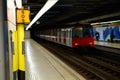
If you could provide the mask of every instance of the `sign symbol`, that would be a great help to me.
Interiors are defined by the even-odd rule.
[[[30,23],[29,16],[30,11],[28,10],[19,10],[18,8],[17,13],[17,23],[27,23],[28,25],[29,21]]]
[[[21,15],[22,18],[25,18],[25,15]]]
[[[22,19],[22,22],[24,22],[24,19]]]

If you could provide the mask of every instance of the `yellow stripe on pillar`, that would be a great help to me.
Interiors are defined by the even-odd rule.
[[[13,57],[12,58],[12,64],[13,76],[13,80],[17,80],[17,76],[18,66],[18,57],[17,44],[17,31],[12,31],[12,44],[11,42],[12,47],[11,45]]]
[[[24,43],[24,24],[17,24],[17,33],[18,41],[17,39],[18,43],[18,47],[19,61],[19,68],[20,70],[25,71],[25,55],[21,52],[23,52],[22,49],[23,51],[22,46],[23,41]]]
[[[18,59],[17,46],[17,34],[16,33],[18,32],[14,31],[12,33],[12,41],[13,51],[12,55],[13,53],[13,71],[17,71],[18,69]]]
[[[26,53],[23,53],[23,45],[22,47],[24,40],[24,24],[17,24],[17,36],[18,50],[19,57],[18,64],[19,62],[18,71],[18,80],[25,80],[25,55],[24,54]]]

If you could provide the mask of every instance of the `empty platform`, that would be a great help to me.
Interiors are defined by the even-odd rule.
[[[25,41],[26,45],[26,56],[25,54],[26,58],[26,80],[86,80],[85,78],[73,70],[69,67],[63,62],[56,57],[43,47],[39,44],[33,40],[32,39],[28,39]]]
[[[98,41],[93,42],[95,43],[95,45],[103,46],[107,47],[116,48],[120,49],[120,43],[114,43],[108,42]]]

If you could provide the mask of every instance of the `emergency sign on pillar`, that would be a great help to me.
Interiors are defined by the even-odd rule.
[[[30,11],[28,10],[20,9],[15,10],[18,12],[16,12],[17,14],[17,21],[16,19],[17,25],[17,42],[18,46],[17,44],[18,54],[18,80],[25,80],[25,53],[24,38],[24,27],[25,25],[23,24],[28,24],[30,21],[29,17]]]
[[[17,24],[29,24],[30,22],[29,16],[30,12],[30,10],[18,9],[17,10]]]

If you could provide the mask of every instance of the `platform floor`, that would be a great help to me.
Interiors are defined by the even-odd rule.
[[[98,41],[93,42],[96,44],[94,45],[97,45],[109,47],[116,48],[120,49],[120,43],[114,43],[108,42]]]
[[[26,45],[26,56],[25,54],[26,58],[26,80],[87,80],[82,76],[80,75],[69,67],[63,62],[56,57],[43,47],[39,44],[35,42],[35,41],[31,39],[28,39],[25,41]]]

